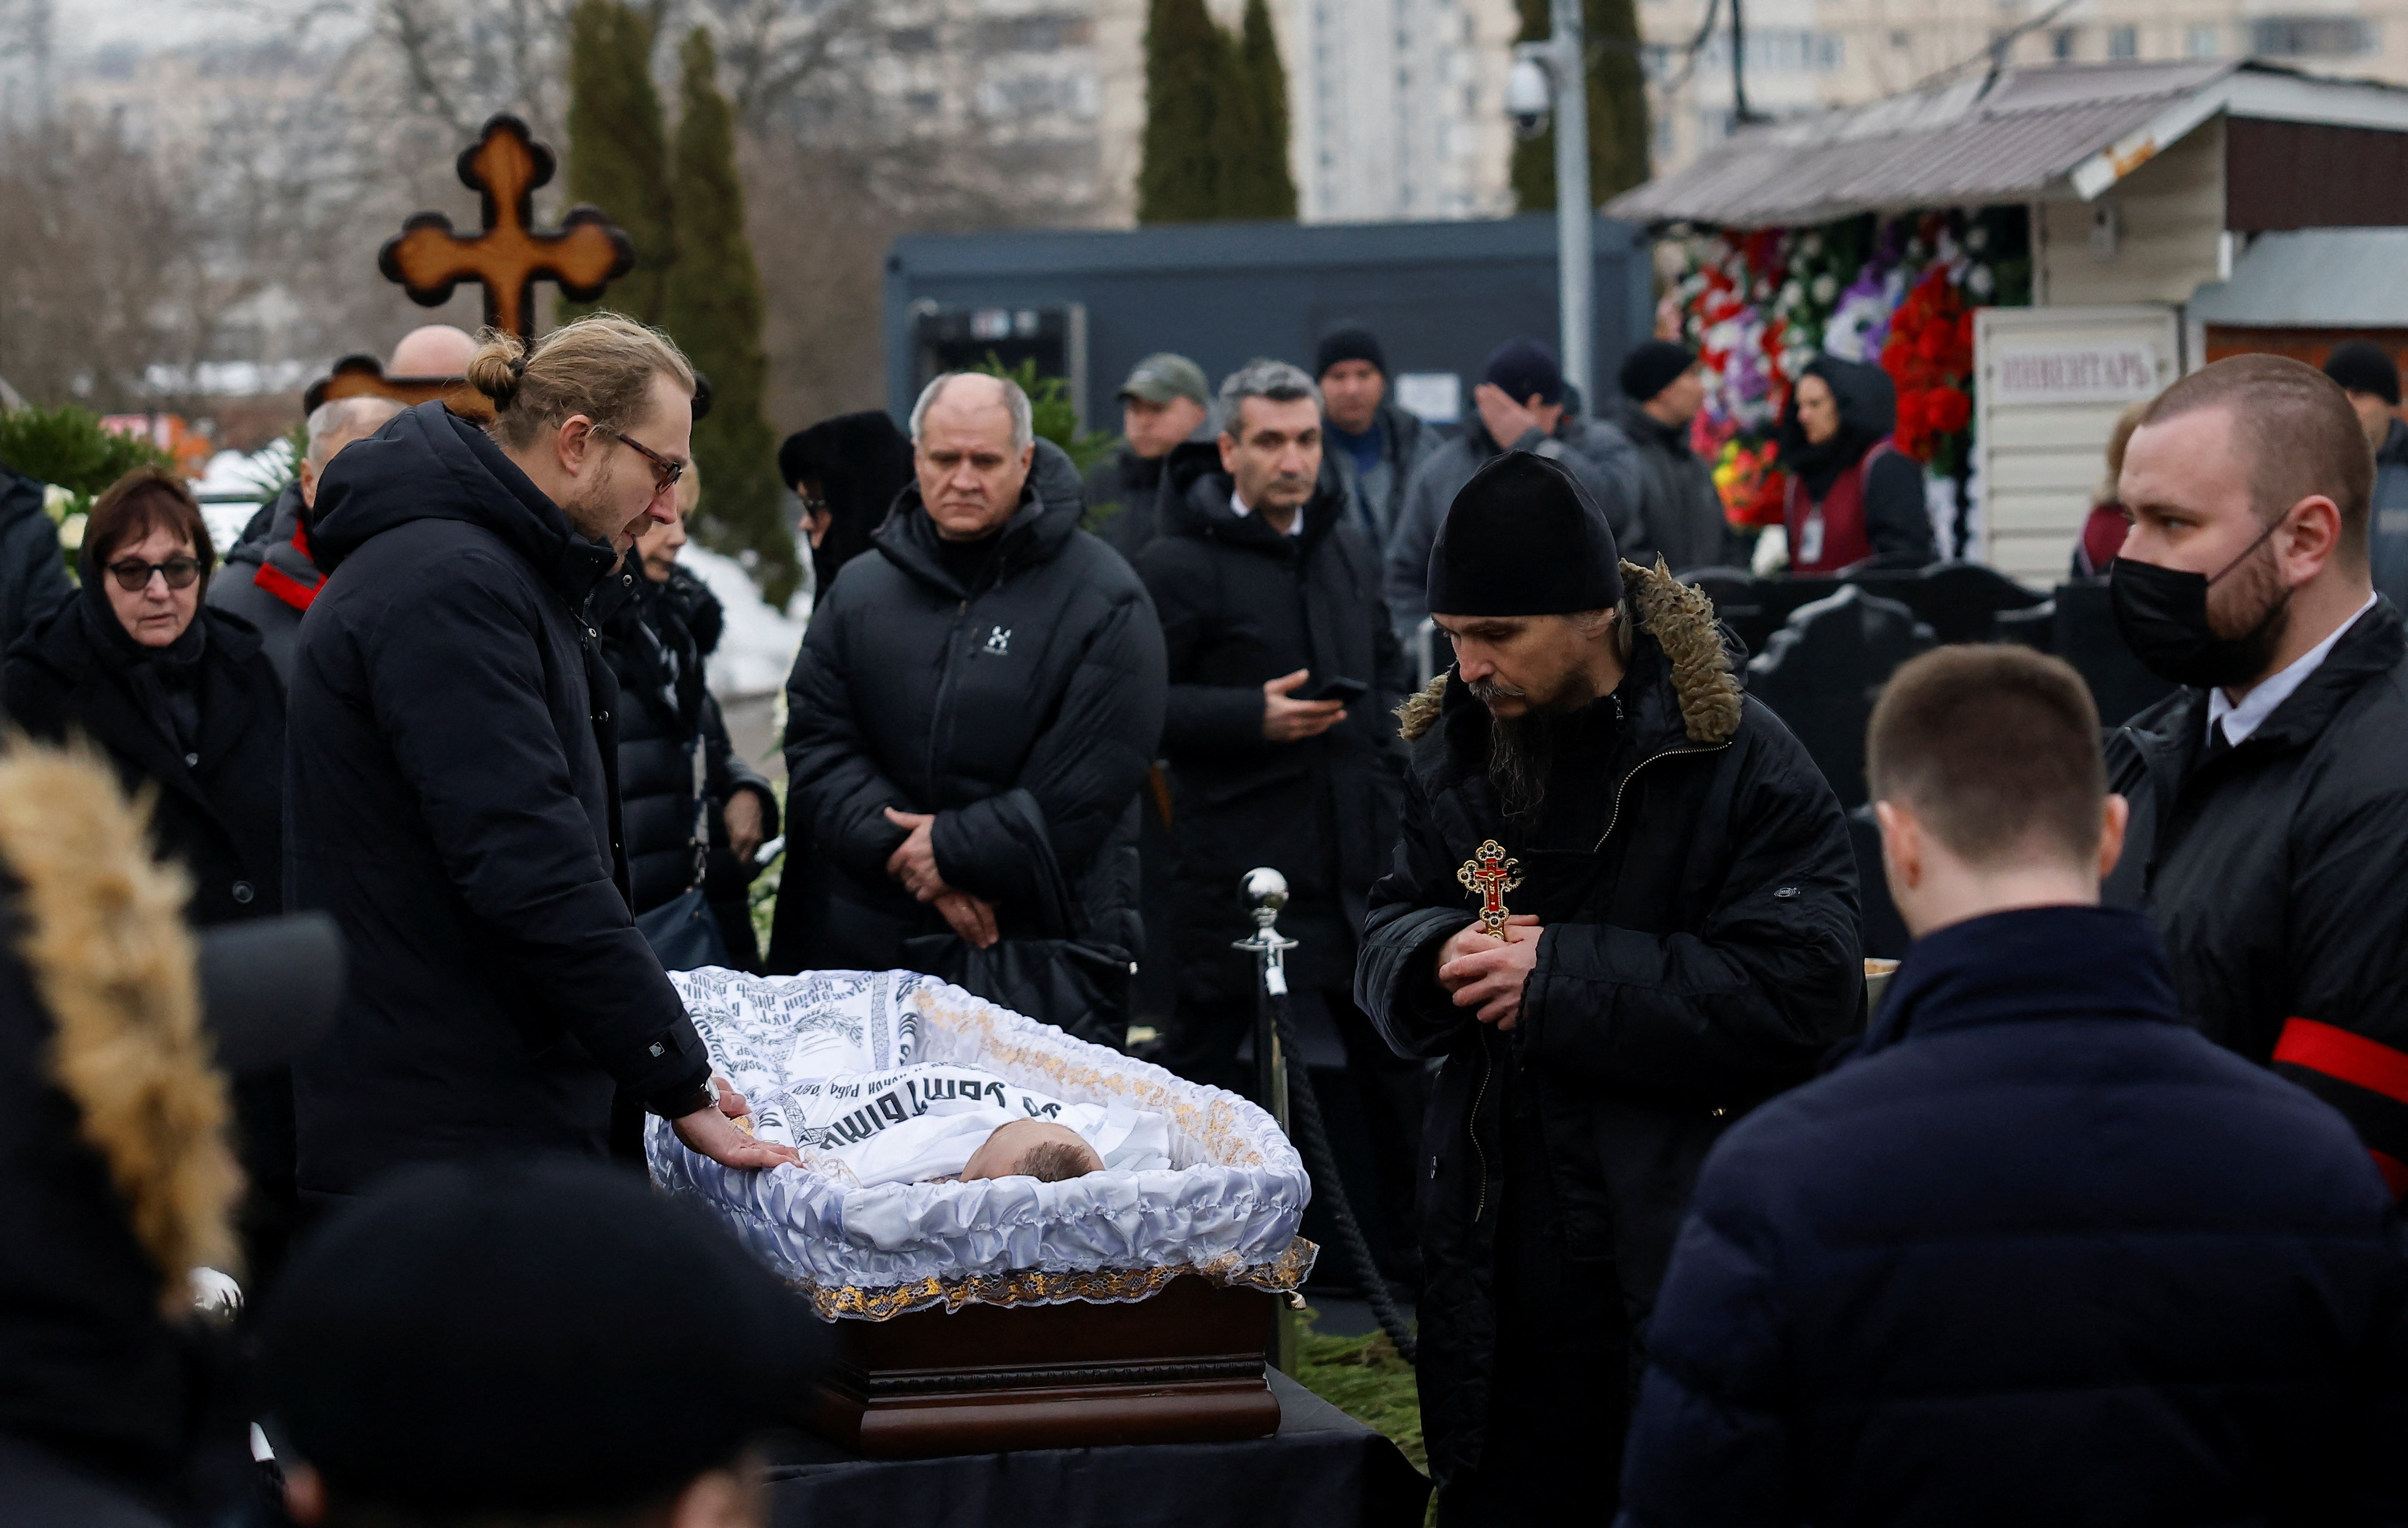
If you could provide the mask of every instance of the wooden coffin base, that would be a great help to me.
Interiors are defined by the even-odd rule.
[[[1281,1409],[1263,1375],[1274,1296],[1259,1290],[1222,1286],[1192,1274],[1175,1278],[1153,1297],[1131,1304],[969,1305],[955,1312],[933,1307],[878,1321],[836,1321],[837,1354],[812,1406],[813,1430],[860,1456],[877,1459],[920,1458],[1046,1448],[1235,1440],[1269,1435],[1278,1429]]]

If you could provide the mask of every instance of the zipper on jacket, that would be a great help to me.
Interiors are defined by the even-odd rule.
[[[959,601],[956,616],[945,644],[938,690],[931,706],[927,752],[927,779],[931,791],[935,790],[940,778],[940,750],[944,728],[941,724],[954,671],[958,648],[963,639],[970,599],[966,597]]]
[[[1487,1036],[1484,1033],[1480,1046],[1482,1075],[1473,1099],[1467,1132],[1477,1160],[1479,1175],[1473,1220],[1477,1224],[1484,1215],[1485,1192],[1489,1177],[1488,1160],[1478,1135],[1479,1113],[1491,1074],[1493,1063]]]
[[[1593,847],[1592,853],[1600,852],[1617,825],[1624,794],[1632,778],[1650,764],[1668,757],[1719,751],[1729,746],[1728,742],[1715,744],[1670,749],[1643,759],[1626,773],[1616,786],[1612,809],[1606,829]]]

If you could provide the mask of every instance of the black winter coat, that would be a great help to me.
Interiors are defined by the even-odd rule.
[[[1163,531],[1137,561],[1161,619],[1170,682],[1162,744],[1172,786],[1181,994],[1193,999],[1241,998],[1253,988],[1252,959],[1229,947],[1253,927],[1236,890],[1240,875],[1258,864],[1281,869],[1291,890],[1281,930],[1301,944],[1287,959],[1291,981],[1301,988],[1344,990],[1352,985],[1355,941],[1368,910],[1367,894],[1393,849],[1402,789],[1402,754],[1392,714],[1412,684],[1381,597],[1380,556],[1353,518],[1348,489],[1327,461],[1296,537],[1232,509],[1232,483],[1211,443],[1182,445],[1171,454],[1157,513]],[[1356,679],[1370,688],[1328,732],[1298,742],[1272,743],[1263,737],[1264,683],[1301,669],[1312,670],[1299,696],[1336,677]]]
[[[1134,564],[1140,551],[1162,531],[1156,506],[1168,456],[1140,457],[1125,443],[1087,469],[1083,483],[1087,528]]]
[[[724,805],[736,789],[751,789],[763,805],[765,840],[778,832],[779,809],[768,783],[733,752],[721,711],[705,684],[704,666],[723,618],[715,597],[694,574],[679,567],[665,584],[638,575],[632,594],[603,626],[603,649],[620,687],[622,701],[615,714],[624,835],[636,914],[649,912],[700,884]]]
[[[77,588],[67,575],[56,529],[44,506],[44,484],[0,463],[0,652],[4,652],[71,599]]]
[[[2340,1118],[2302,1092],[2208,1044],[2184,1026],[2158,938],[2131,912],[2066,905],[1998,914],[1943,929],[1913,946],[1863,1044],[1837,1071],[1767,1105],[1729,1132],[1707,1160],[1656,1311],[1647,1376],[1626,1454],[1627,1528],[1788,1528],[1797,1524],[2058,1525],[2396,1523],[2408,1518],[2408,1255],[2384,1189]]]
[[[312,544],[331,573],[303,623],[292,699],[287,780],[288,881],[294,907],[326,909],[349,942],[351,989],[327,1042],[295,1068],[302,1188],[346,1193],[401,1162],[539,1149],[603,1155],[613,1085],[662,1113],[697,1107],[709,1063],[681,1002],[627,912],[612,717],[620,700],[586,603],[616,561],[609,547],[583,538],[476,425],[425,403],[341,452],[322,478]]]
[[[289,687],[301,618],[325,576],[310,556],[303,528],[305,511],[298,483],[289,484],[265,512],[267,518],[260,535],[238,541],[210,582],[208,604],[240,617],[258,630],[266,656],[281,682]]]
[[[1569,1257],[1620,1288],[1633,1327],[1642,1329],[1700,1161],[1734,1117],[1806,1077],[1862,1016],[1856,865],[1842,808],[1804,750],[1770,712],[1740,692],[1705,598],[1625,563],[1640,628],[1627,678],[1604,706],[1617,712],[1603,778],[1576,783],[1604,828],[1599,839],[1549,843],[1502,814],[1486,771],[1490,718],[1451,670],[1407,705],[1408,787],[1395,867],[1373,889],[1354,998],[1400,1055],[1445,1058],[1425,1129],[1419,1232],[1425,1261],[1419,1389],[1432,1466],[1440,1479],[1479,1463],[1496,1323],[1493,1259],[1505,1163],[1497,1071],[1512,1067],[1514,1089],[1534,1091]],[[1452,1005],[1434,975],[1436,946],[1472,921],[1477,902],[1456,872],[1491,837],[1518,859],[1526,882],[1508,905],[1541,916],[1546,926],[1513,1031],[1502,1034]],[[1668,651],[1689,678],[1676,684]]]
[[[238,618],[203,604],[194,618],[204,627],[194,686],[200,728],[191,747],[181,745],[141,698],[133,671],[142,653],[124,632],[95,584],[18,643],[6,660],[5,702],[8,718],[35,737],[61,742],[79,733],[101,744],[129,793],[155,784],[158,794],[151,823],[160,857],[183,865],[194,878],[190,921],[204,926],[282,912],[282,774],[285,737],[285,694],[254,630]]]
[[[2290,1077],[2338,1108],[2353,1123],[2398,1193],[2408,1193],[2408,653],[2401,612],[2385,599],[2358,618],[2308,679],[2241,744],[2204,759],[2207,692],[2183,688],[2111,734],[2107,751],[2112,787],[2131,801],[2130,829],[2108,896],[2148,914],[2164,933],[2185,1014],[2210,1039]]]
[[[899,964],[906,937],[950,932],[942,918],[887,876],[884,864],[907,834],[884,816],[883,808],[935,814],[934,854],[947,883],[994,903],[1004,938],[1088,937],[1133,952],[1142,946],[1137,894],[1138,792],[1160,736],[1166,687],[1160,628],[1142,584],[1119,555],[1080,528],[1080,478],[1067,455],[1040,439],[1025,496],[975,587],[965,588],[947,569],[916,484],[908,487],[874,538],[874,552],[848,563],[820,602],[787,686],[790,822],[810,833],[829,869],[829,913],[824,947],[838,963],[876,970]],[[1084,929],[1047,928],[1034,916],[1042,896],[1012,820],[1037,813]]]

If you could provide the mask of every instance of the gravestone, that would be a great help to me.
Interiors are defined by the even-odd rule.
[[[1775,713],[1804,746],[1846,808],[1865,803],[1864,739],[1870,712],[1883,685],[1901,663],[1936,644],[1933,632],[1902,602],[1883,598],[1852,585],[1797,610],[1748,667],[1747,688]]]
[[[2090,689],[2103,726],[2113,728],[2173,692],[2175,686],[2147,670],[2127,645],[2115,622],[2108,583],[2099,580],[2065,584],[2056,590],[2053,651],[2080,672]]]
[[[2045,598],[1991,567],[1974,562],[1949,561],[1923,569],[1910,584],[1896,591],[1933,630],[1941,643],[1985,642],[1998,639],[1997,620],[2000,613],[2026,610],[2042,603]],[[1890,594],[1890,589],[1875,589],[1876,593]]]

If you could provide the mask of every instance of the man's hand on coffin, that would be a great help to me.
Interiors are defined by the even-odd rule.
[[[782,1163],[798,1164],[798,1154],[791,1147],[757,1139],[739,1129],[723,1110],[725,1103],[724,1096],[720,1105],[695,1111],[671,1122],[678,1138],[693,1150],[725,1166],[739,1169],[764,1169]]]
[[[948,890],[934,900],[934,905],[945,917],[956,935],[979,949],[990,948],[997,942],[998,934],[993,905],[983,900],[962,892]]]
[[[709,1082],[718,1101],[717,1105],[721,1113],[731,1119],[740,1119],[751,1113],[748,1102],[725,1078],[714,1074]]]
[[[1457,1007],[1473,1008],[1478,1020],[1509,1031],[1515,1027],[1526,979],[1535,965],[1541,929],[1537,916],[1520,914],[1507,918],[1505,941],[1493,938],[1477,922],[1455,933],[1440,947],[1436,975]]]

